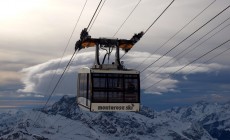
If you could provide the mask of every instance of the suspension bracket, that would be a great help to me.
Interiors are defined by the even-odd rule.
[[[76,51],[80,51],[82,48],[95,47],[96,47],[95,54],[95,63],[93,67],[95,68],[99,68],[104,69],[107,67],[107,68],[124,69],[124,67],[120,62],[120,48],[127,53],[140,39],[144,34],[144,32],[141,32],[137,34],[133,34],[135,35],[129,40],[125,39],[118,39],[100,38],[91,38],[88,33],[86,28],[84,29],[83,29],[80,36],[80,40],[77,41],[75,45],[75,49]],[[103,64],[100,63],[99,56],[99,50],[101,47],[108,48],[116,48],[115,61],[114,63],[107,66]]]

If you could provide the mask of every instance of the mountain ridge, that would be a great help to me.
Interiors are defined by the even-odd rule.
[[[12,139],[16,136],[26,139],[70,139],[68,138],[77,139],[130,139],[134,140],[151,139],[159,139],[194,140],[200,139],[205,140],[212,140],[216,139],[225,140],[229,139],[230,133],[230,113],[230,103],[222,104],[213,104],[205,102],[200,102],[188,107],[177,107],[159,112],[153,110],[142,105],[140,112],[90,112],[82,110],[76,105],[76,97],[63,96],[59,101],[44,109],[36,109],[29,111],[19,111],[15,113],[6,113],[0,114],[0,119],[2,123],[0,125],[0,140]],[[35,119],[40,113],[41,115],[36,123]]]

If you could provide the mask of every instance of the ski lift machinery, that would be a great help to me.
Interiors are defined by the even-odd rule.
[[[120,60],[120,49],[124,50],[126,54],[134,45],[134,44],[140,40],[144,33],[142,32],[135,34],[130,40],[122,39],[96,38],[92,38],[88,34],[86,27],[81,33],[80,40],[76,42],[75,46],[75,50],[78,51],[82,49],[82,48],[95,47],[95,60],[94,65],[90,68],[86,67],[82,68],[78,71],[77,96],[77,102],[79,106],[91,111],[140,111],[140,72],[136,70],[130,69],[125,68],[124,64]],[[115,52],[115,61],[110,64],[104,64],[106,57],[109,59],[109,57],[114,48]],[[105,50],[106,53],[102,62],[100,62],[99,55],[99,49]]]

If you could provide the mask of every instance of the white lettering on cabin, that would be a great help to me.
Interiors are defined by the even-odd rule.
[[[133,110],[134,104],[130,104],[132,105],[122,106],[114,106],[110,105],[106,106],[98,106],[98,110]]]

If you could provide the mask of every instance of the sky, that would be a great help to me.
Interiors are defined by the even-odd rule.
[[[230,43],[228,42],[203,57],[200,57],[230,39],[230,8],[227,9],[210,22],[207,22],[224,9],[230,5],[230,0],[195,0],[191,1],[179,0],[175,0],[174,2],[141,39],[122,59],[127,68],[134,68],[140,71],[145,70],[141,74],[141,100],[142,104],[157,110],[165,109],[175,106],[182,106],[189,105],[201,100],[213,102],[225,102],[230,100],[230,82],[229,78],[230,62],[230,50]],[[74,50],[74,44],[79,38],[81,30],[87,27],[100,0],[88,0],[85,8],[78,22],[79,16],[86,0],[70,0],[66,1],[58,0],[0,0],[0,100],[0,108],[31,107],[43,105],[58,79]],[[138,33],[147,29],[167,6],[172,1],[168,0],[106,0],[94,23],[88,33],[95,38],[104,37],[126,39],[130,39],[134,33]],[[64,95],[76,96],[77,71],[82,67],[87,66],[92,66],[94,59],[94,48],[87,48],[80,51],[75,57],[70,67],[64,76],[53,96],[50,103]],[[64,51],[72,32],[73,34],[65,53]],[[129,15],[138,2],[139,4],[130,16]],[[175,46],[177,47],[168,53],[167,52]],[[78,23],[75,30],[74,29],[76,23]],[[124,25],[118,30],[122,24]],[[148,66],[148,69],[143,70]]]

